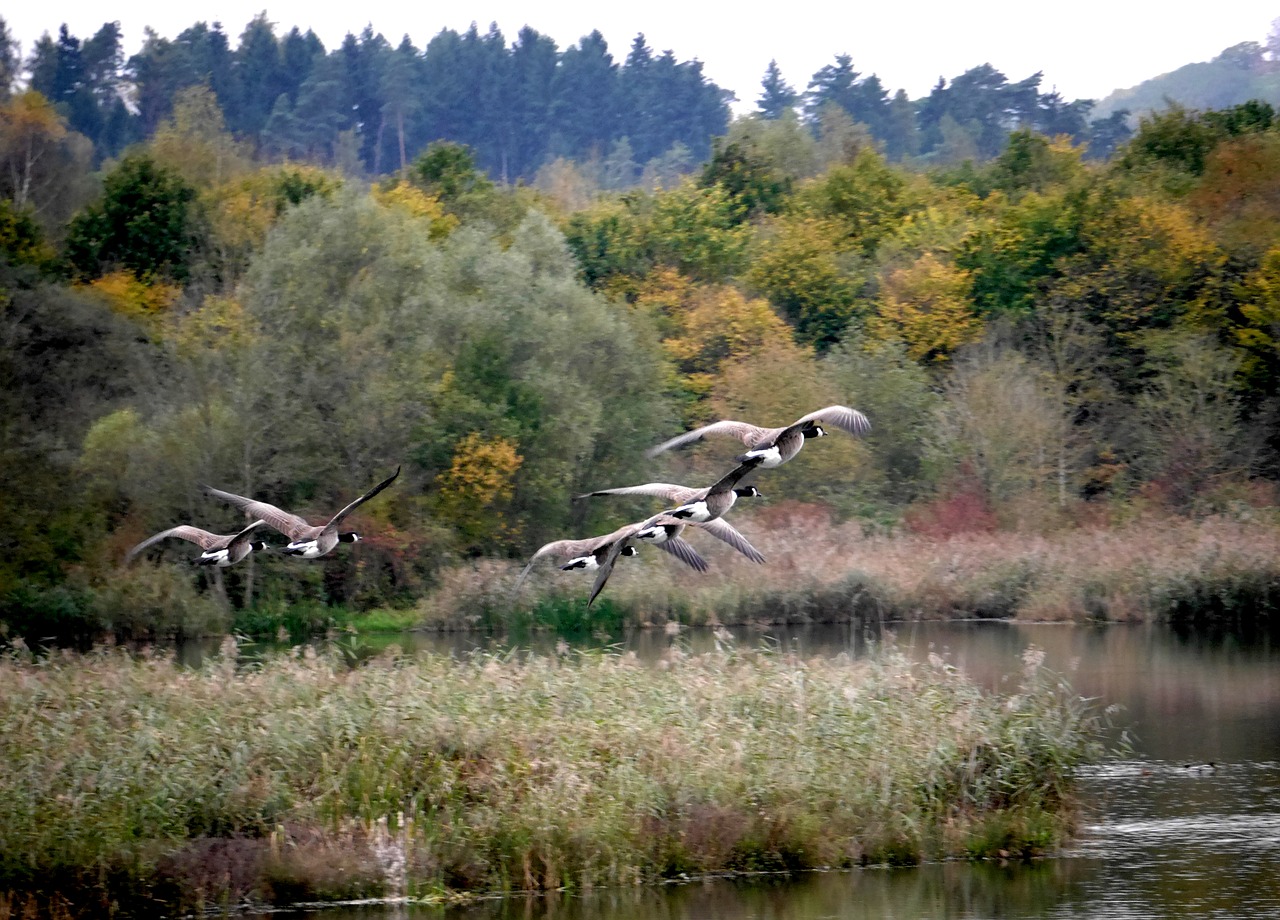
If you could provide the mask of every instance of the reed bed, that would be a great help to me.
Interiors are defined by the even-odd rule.
[[[372,896],[440,897],[452,893],[631,885],[684,874],[847,866],[950,856],[1023,856],[1051,849],[1071,831],[1075,768],[1101,755],[1099,717],[1030,654],[1020,686],[991,695],[936,656],[916,664],[889,647],[864,660],[805,660],[769,652],[673,653],[656,668],[617,653],[454,658],[388,654],[354,669],[335,656],[305,652],[239,664],[229,639],[225,657],[198,670],[178,668],[168,657],[105,651],[40,658],[14,650],[0,664],[0,894],[0,917],[54,904],[66,915],[99,911],[180,913],[208,906]]]
[[[866,534],[856,522],[835,525],[815,506],[788,506],[741,517],[737,523],[769,560],[758,567],[694,534],[690,537],[713,564],[711,571],[697,576],[655,551],[622,562],[595,607],[595,624],[637,626],[676,621],[690,625],[914,620],[965,617],[1012,618],[1039,621],[1188,621],[1234,625],[1267,620],[1280,611],[1280,523],[1273,516],[1189,518],[1142,517],[1104,527],[1081,527],[1044,534],[1006,532],[957,534],[946,538]],[[518,598],[511,595],[517,565],[491,561],[446,573],[439,588],[419,604],[421,625],[437,628],[563,626],[590,621],[580,600],[589,588],[589,577],[551,570],[530,581]]]

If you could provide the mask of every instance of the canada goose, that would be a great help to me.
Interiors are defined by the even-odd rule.
[[[871,426],[865,415],[857,410],[842,405],[833,405],[811,412],[782,428],[764,428],[736,420],[721,420],[685,433],[649,449],[645,455],[651,457],[670,449],[697,442],[709,435],[726,435],[739,439],[750,449],[738,459],[740,463],[759,457],[761,469],[776,468],[796,455],[807,438],[824,436],[826,432],[820,422],[856,435],[868,432]]]
[[[685,526],[683,522],[658,515],[646,520],[626,525],[610,533],[590,538],[558,540],[545,544],[536,551],[520,574],[512,592],[514,596],[538,560],[546,556],[556,556],[566,560],[559,568],[563,570],[605,570],[603,579],[598,577],[588,601],[588,607],[603,586],[618,556],[637,556],[637,548],[631,544],[633,540],[655,544],[699,572],[707,571],[707,563],[688,542],[679,537]]]
[[[233,565],[248,556],[252,551],[265,549],[265,543],[248,539],[251,532],[264,524],[265,520],[256,520],[234,535],[218,535],[190,525],[180,525],[156,534],[133,547],[124,558],[126,565],[144,550],[158,542],[170,537],[176,537],[199,545],[204,551],[191,563],[197,565],[211,565],[222,567]]]
[[[743,461],[739,466],[706,489],[698,490],[676,507],[665,510],[663,514],[688,522],[703,523],[719,518],[731,508],[738,498],[739,492],[735,487],[740,480],[762,462],[760,458],[751,458]],[[758,491],[753,487],[748,487],[744,494],[759,496]]]
[[[577,496],[578,500],[595,496],[614,495],[654,495],[675,503],[685,503],[707,498],[709,493],[715,486],[701,489],[666,483],[655,482],[635,486],[598,490]],[[762,563],[766,560],[739,531],[721,517],[716,517],[705,521],[688,520],[710,534],[726,543],[754,562]],[[735,500],[739,497],[761,497],[761,493],[753,486],[731,488],[731,494]]]
[[[206,493],[227,502],[253,516],[260,518],[272,527],[290,538],[290,543],[280,551],[285,554],[313,558],[325,555],[342,542],[356,543],[361,539],[356,532],[338,532],[338,526],[353,510],[385,489],[399,476],[399,465],[395,473],[346,506],[323,525],[312,525],[299,516],[284,511],[273,505],[205,486],[202,487]]]

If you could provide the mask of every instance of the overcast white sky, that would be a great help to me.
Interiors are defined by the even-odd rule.
[[[847,52],[861,74],[877,74],[890,93],[902,87],[913,100],[927,94],[940,76],[950,79],[975,66],[989,62],[1013,82],[1043,70],[1042,90],[1056,88],[1066,99],[1099,98],[1188,63],[1211,59],[1227,47],[1246,41],[1265,42],[1273,21],[1280,18],[1280,0],[1224,0],[1209,4],[1157,4],[1127,0],[1080,0],[1046,3],[1012,0],[850,2],[813,0],[747,5],[666,0],[631,3],[566,2],[550,4],[494,0],[437,5],[391,0],[370,0],[352,5],[300,0],[277,0],[264,8],[281,36],[293,26],[313,29],[331,51],[347,32],[359,33],[367,23],[396,45],[406,33],[420,49],[444,27],[464,31],[474,20],[483,32],[495,21],[510,44],[526,23],[566,48],[593,29],[602,31],[616,60],[622,62],[635,35],[642,32],[656,53],[670,49],[679,60],[700,59],[708,78],[739,96],[735,111],[753,110],[768,61],[775,57],[787,82],[802,91],[816,71]],[[264,9],[263,0],[211,0],[186,4],[163,0],[64,0],[49,7],[29,2],[9,4],[2,14],[25,54],[44,31],[55,35],[64,21],[75,36],[86,40],[109,18],[120,21],[128,54],[138,50],[145,25],[170,38],[197,21],[221,22],[234,47],[245,24]]]

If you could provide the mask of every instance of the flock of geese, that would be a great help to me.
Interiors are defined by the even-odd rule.
[[[788,425],[770,429],[735,420],[721,420],[684,433],[647,450],[646,457],[698,442],[710,436],[727,436],[741,441],[748,449],[736,458],[737,466],[709,487],[697,488],[661,482],[592,491],[576,498],[616,495],[648,495],[661,498],[669,507],[646,519],[596,537],[551,541],[538,549],[521,572],[513,591],[517,591],[537,562],[549,556],[563,560],[559,569],[593,571],[597,574],[588,599],[588,608],[603,589],[619,557],[637,555],[637,544],[653,544],[698,571],[706,571],[708,563],[682,536],[691,525],[725,542],[753,562],[764,563],[764,558],[739,531],[722,518],[740,497],[759,497],[756,486],[738,484],[756,469],[774,469],[793,458],[808,439],[825,436],[827,426],[860,436],[871,429],[865,414],[840,404],[812,411]],[[323,524],[310,524],[306,519],[267,503],[203,485],[204,492],[243,511],[253,521],[234,535],[218,535],[190,525],[180,525],[155,534],[128,551],[126,563],[160,541],[174,537],[199,545],[203,552],[192,563],[224,567],[237,563],[256,550],[268,550],[303,558],[317,558],[328,554],[340,543],[360,541],[357,532],[339,530],[344,518],[391,485],[400,474],[399,466],[393,474],[341,509]],[[263,524],[289,538],[286,546],[274,549],[256,536]]]

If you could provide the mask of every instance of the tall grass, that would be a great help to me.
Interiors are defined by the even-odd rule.
[[[627,885],[681,873],[843,866],[944,856],[1034,853],[1054,846],[1071,829],[1074,768],[1100,754],[1098,720],[1070,690],[1031,661],[1021,686],[992,696],[937,658],[917,665],[890,649],[857,663],[728,650],[692,658],[674,651],[659,667],[642,666],[631,656],[593,653],[545,657],[382,657],[354,670],[335,657],[304,653],[236,666],[233,642],[228,657],[198,670],[176,668],[169,659],[109,651],[38,659],[15,651],[0,666],[0,890],[96,908],[115,905],[172,912],[251,899],[284,903],[302,898]]]
[[[738,524],[769,560],[760,567],[693,535],[713,569],[702,576],[680,569],[655,552],[621,562],[599,602],[608,602],[610,620],[633,627],[673,620],[693,625],[833,622],[980,617],[1065,621],[1097,620],[1243,623],[1270,618],[1280,607],[1280,522],[1263,518],[1141,518],[1106,527],[1081,527],[1045,535],[1007,532],[958,534],[948,537],[865,535],[855,521],[838,526],[819,516],[774,510],[770,515],[743,516]],[[471,569],[457,568],[418,606],[422,624],[444,628],[557,622],[547,611],[569,611],[587,592],[586,580],[554,570],[529,581],[518,598],[510,593],[518,565],[489,561]]]

